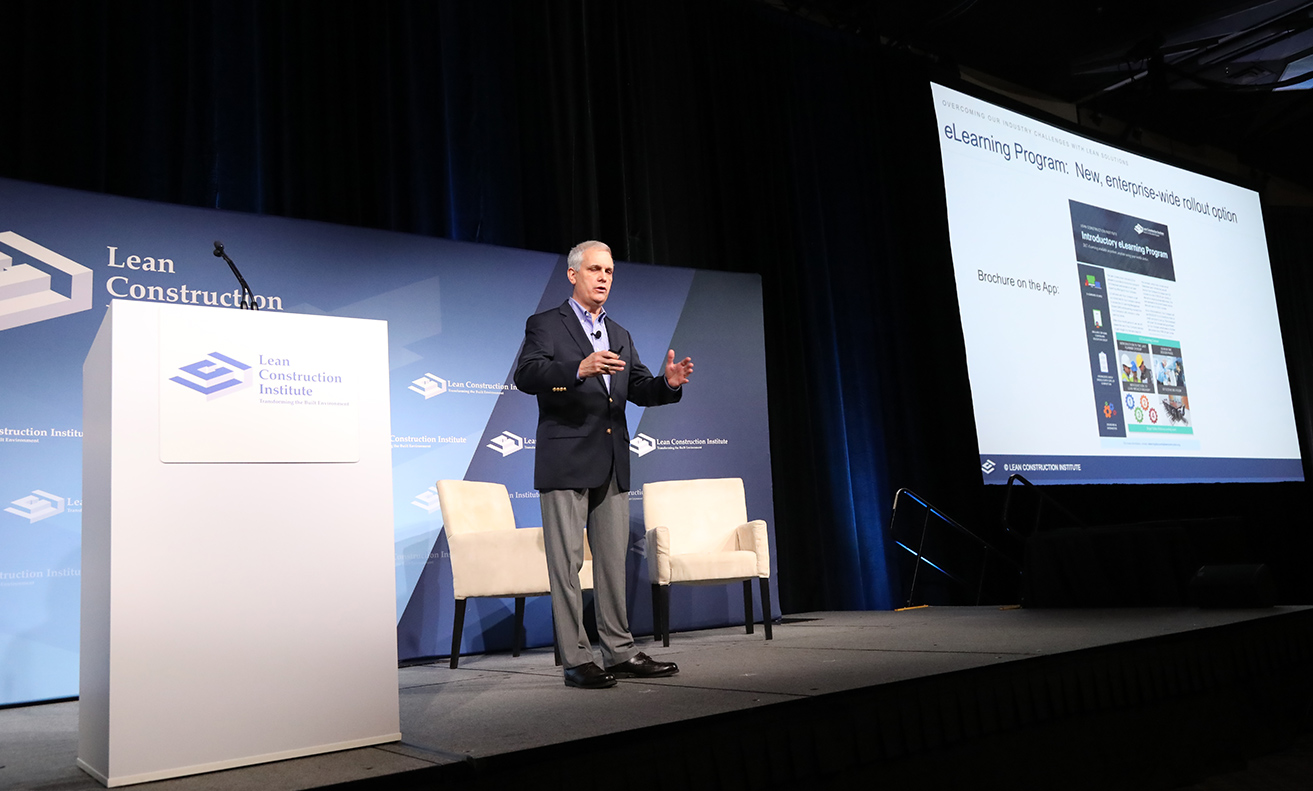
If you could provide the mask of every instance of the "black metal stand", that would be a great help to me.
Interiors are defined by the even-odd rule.
[[[991,559],[1005,566],[1020,577],[1021,565],[1016,560],[997,548],[908,489],[902,487],[895,495],[889,530],[896,544],[915,556],[911,582],[908,588],[905,606],[912,607],[923,566],[928,565],[964,589],[975,588],[974,604],[979,605],[983,599],[984,583]],[[946,525],[981,552],[981,561],[974,586],[967,580],[949,570],[947,562],[935,563],[925,556],[931,515],[936,517],[936,524]],[[897,531],[900,502],[905,498],[911,499],[925,510],[915,548],[899,540]]]
[[[1002,520],[1006,529],[1023,537],[1027,537],[1042,528],[1042,521],[1046,507],[1059,513],[1068,520],[1070,526],[1086,526],[1084,522],[1074,514],[1062,506],[1019,473],[1014,473],[1008,478],[1003,509]],[[1016,506],[1013,493],[1013,485],[1018,482],[1033,490],[1037,498],[1032,523],[1028,529],[1021,529],[1014,521]]]

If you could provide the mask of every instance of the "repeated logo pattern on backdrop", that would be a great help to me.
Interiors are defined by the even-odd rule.
[[[253,287],[263,309],[388,320],[398,645],[401,659],[442,655],[449,651],[453,610],[448,550],[435,481],[448,477],[505,483],[519,527],[541,525],[538,496],[532,485],[537,399],[513,388],[513,370],[528,315],[560,304],[570,294],[562,256],[383,232],[136,201],[0,180],[0,261],[0,367],[11,372],[0,411],[0,558],[0,704],[76,696],[80,552],[82,363],[112,298],[224,307],[234,304],[231,272],[211,255],[213,239],[220,238]],[[630,573],[630,620],[637,635],[651,629],[640,490],[643,481],[728,476],[745,478],[750,516],[773,524],[760,285],[758,277],[618,263],[609,314],[629,330],[646,365],[658,369],[667,348],[692,356],[698,367],[681,403],[655,409],[628,408],[633,476]],[[202,400],[222,399],[252,386],[257,359],[233,349],[199,349],[172,361],[162,384]],[[743,618],[740,586],[677,590],[671,613],[676,629],[728,624]],[[463,651],[496,650],[511,645],[512,602],[476,599],[470,606]],[[531,599],[526,622],[530,646],[551,642],[549,602]]]
[[[408,389],[420,394],[427,400],[437,395],[441,395],[447,391],[447,384],[445,380],[431,373],[426,373],[421,377],[413,381]]]
[[[0,244],[14,252],[9,253],[0,248],[0,330],[7,329],[88,310],[92,302],[92,270],[14,232],[0,233]]]
[[[38,489],[32,491],[30,495],[13,501],[10,506],[4,509],[5,512],[27,519],[30,524],[64,513],[65,507],[65,499],[56,495]]]

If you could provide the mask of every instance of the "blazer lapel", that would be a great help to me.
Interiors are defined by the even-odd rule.
[[[562,304],[559,312],[568,332],[576,343],[583,358],[593,353],[592,345],[589,341],[577,316],[567,301]]]

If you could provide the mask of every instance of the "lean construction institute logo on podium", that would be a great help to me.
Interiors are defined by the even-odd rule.
[[[250,387],[252,383],[251,366],[219,352],[211,352],[207,357],[179,368],[182,374],[169,377],[171,381],[201,393],[208,400],[213,400]]]
[[[92,302],[93,278],[92,270],[11,231],[0,232],[0,331],[89,310]]]

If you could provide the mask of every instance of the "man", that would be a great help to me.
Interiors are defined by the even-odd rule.
[[[567,273],[573,295],[559,307],[530,317],[513,381],[520,390],[538,397],[539,413],[535,465],[535,486],[540,492],[556,640],[561,655],[566,686],[592,689],[615,686],[616,678],[655,678],[678,673],[675,663],[656,662],[635,649],[627,618],[625,574],[629,537],[629,437],[625,415],[626,399],[645,407],[677,402],[694,367],[690,357],[676,363],[673,350],[668,352],[662,377],[654,377],[641,361],[628,332],[608,317],[603,307],[610,293],[614,266],[609,246],[590,240],[570,250]],[[592,552],[597,622],[604,665],[595,663],[583,622],[583,601],[578,576],[583,561],[585,529]]]

